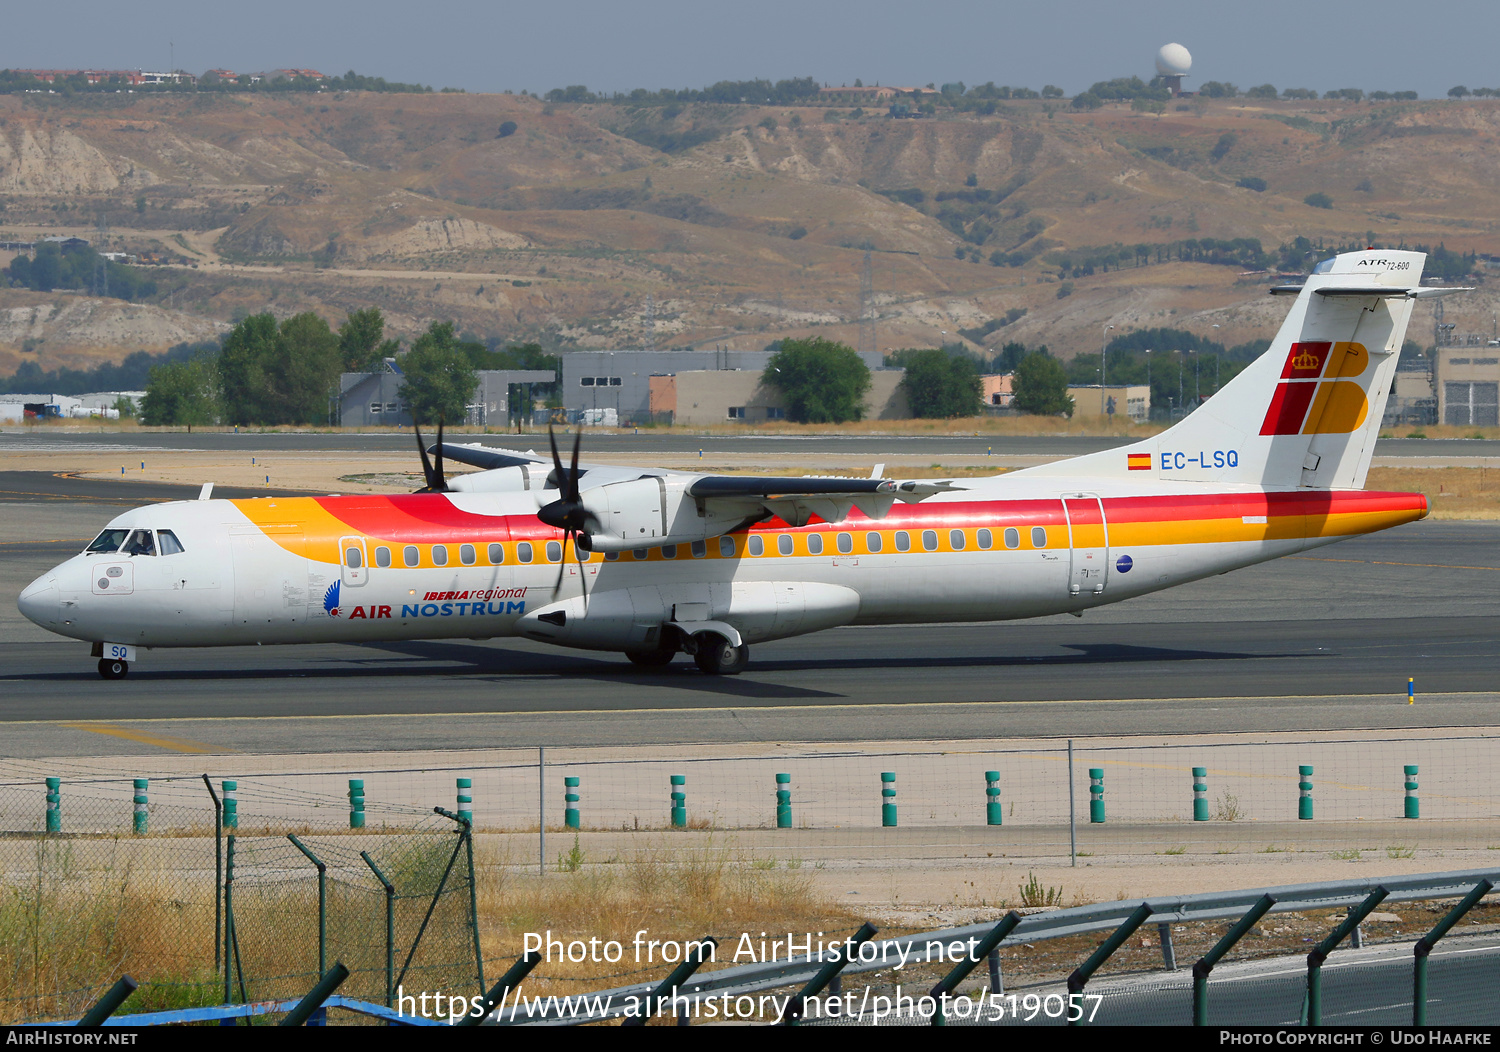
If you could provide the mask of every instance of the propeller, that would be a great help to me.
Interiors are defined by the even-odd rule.
[[[421,493],[433,493],[450,492],[450,488],[446,482],[444,475],[443,456],[443,439],[444,419],[440,415],[438,427],[435,464],[430,460],[418,426],[414,423],[414,430],[423,467],[425,486],[414,492]]]
[[[581,497],[578,466],[581,440],[581,430],[575,433],[570,466],[564,469],[553,430],[549,425],[549,439],[554,467],[553,475],[556,480],[560,495],[559,499],[541,507],[538,511],[538,518],[546,524],[564,532],[565,547],[553,591],[555,595],[561,586],[566,560],[566,543],[570,541],[577,557],[585,610],[588,602],[587,576],[584,570],[583,552],[589,550],[589,526],[594,520],[592,514],[584,506]]]

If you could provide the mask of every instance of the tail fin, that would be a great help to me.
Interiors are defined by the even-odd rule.
[[[1420,288],[1425,254],[1405,251],[1362,251],[1342,254],[1319,265],[1304,286],[1273,289],[1273,293],[1296,293],[1296,301],[1268,350],[1184,420],[1158,436],[1128,446],[1025,470],[1030,475],[1125,477],[1260,485],[1278,488],[1362,488],[1415,299],[1457,290]]]

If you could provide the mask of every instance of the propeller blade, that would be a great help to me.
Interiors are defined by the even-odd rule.
[[[434,471],[436,483],[434,488],[442,493],[448,491],[444,473],[443,452],[444,418],[440,414],[437,436],[437,442],[436,459]]]
[[[558,487],[561,491],[563,485],[563,469],[552,425],[549,422],[549,440],[554,467],[554,476]]]
[[[424,476],[424,488],[416,492],[427,492],[433,490],[433,468],[420,433],[419,426],[414,422],[413,426],[422,463]]]
[[[568,499],[575,503],[581,501],[578,466],[581,441],[581,425],[575,433],[575,440],[572,453],[569,481]]]
[[[583,555],[583,551],[578,544],[578,537],[576,533],[573,538],[574,544],[574,552],[578,562],[584,614],[587,615],[588,605],[588,591],[587,576]]]
[[[558,575],[553,590],[553,597],[555,598],[561,587],[564,572],[565,572],[567,561],[566,544],[569,536],[569,532],[565,532],[563,538],[564,549],[560,554]]]

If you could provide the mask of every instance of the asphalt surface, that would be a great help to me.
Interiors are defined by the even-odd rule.
[[[195,495],[196,488],[62,478],[44,473],[0,473],[0,592],[10,597],[0,609],[0,755],[37,755],[100,748],[97,737],[59,730],[60,721],[120,719],[164,721],[162,732],[250,751],[306,751],[554,744],[881,739],[1492,726],[1500,694],[1500,522],[1419,523],[1072,617],[992,624],[848,628],[757,646],[744,676],[706,678],[684,657],[663,673],[637,670],[620,656],[563,650],[521,640],[423,642],[148,651],[121,683],[100,680],[84,644],[51,636],[19,616],[12,599],[32,579],[73,552],[125,503]],[[1406,677],[1417,678],[1419,705],[1405,705]]]
[[[599,454],[644,456],[692,453],[700,449],[716,453],[889,455],[928,455],[1032,455],[1073,456],[1126,444],[1130,439],[1086,436],[914,435],[696,435],[675,430],[646,430],[630,433],[585,432],[585,449]],[[98,453],[138,450],[403,452],[412,450],[416,440],[411,433],[219,432],[146,432],[29,430],[0,430],[0,454],[31,451]],[[1500,440],[1460,440],[1382,439],[1376,445],[1375,456],[1420,457],[1500,457]],[[450,441],[526,449],[546,449],[546,431],[531,431],[525,434],[450,434]],[[423,433],[429,444],[435,436]]]

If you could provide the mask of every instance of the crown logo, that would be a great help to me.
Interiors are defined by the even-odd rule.
[[[1304,350],[1303,352],[1292,359],[1292,365],[1295,370],[1317,370],[1320,366],[1320,361],[1318,357],[1308,350]]]

